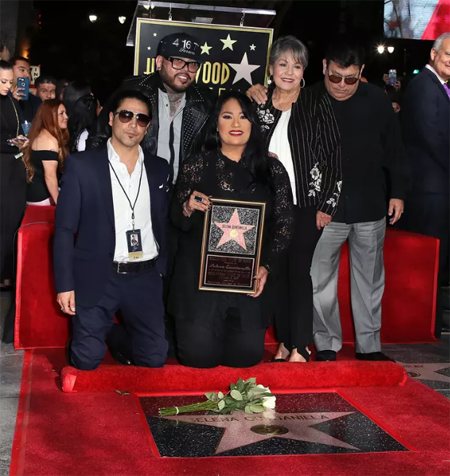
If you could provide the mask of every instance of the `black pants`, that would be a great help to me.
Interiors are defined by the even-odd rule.
[[[221,365],[238,368],[244,368],[253,366],[261,362],[264,350],[265,329],[242,331],[229,324],[225,318],[214,331],[199,324],[181,320],[176,321],[177,350],[179,362],[187,367],[202,368],[211,368]]]
[[[449,195],[443,194],[415,193],[406,199],[404,216],[399,222],[399,227],[405,230],[438,238],[440,240],[439,263],[438,286],[435,334],[438,338],[441,333],[443,308],[442,303],[442,295],[441,286],[449,286],[449,260],[450,212]]]
[[[98,367],[104,357],[106,350],[105,338],[113,326],[114,315],[120,308],[123,316],[125,328],[130,338],[132,357],[135,364],[139,366],[152,367],[161,367],[166,363],[168,345],[165,338],[164,323],[164,310],[162,294],[162,280],[155,267],[148,270],[133,274],[119,274],[111,270],[111,274],[102,297],[96,306],[92,308],[85,308],[76,303],[76,315],[72,318],[73,332],[71,349],[72,359],[72,365],[81,370],[92,370]]]
[[[26,172],[21,158],[15,159],[14,154],[1,154],[0,161],[0,281],[2,282],[7,279],[14,279],[13,273],[14,241],[15,232],[20,226],[26,204]]]
[[[316,229],[316,216],[317,210],[313,207],[300,208],[294,206],[295,221],[292,241],[280,265],[280,273],[276,285],[276,295],[275,328],[278,341],[283,343],[288,350],[296,349],[303,349],[313,342],[313,299],[312,282],[310,273],[312,261],[316,245],[323,231]]]

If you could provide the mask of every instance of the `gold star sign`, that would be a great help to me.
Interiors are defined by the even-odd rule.
[[[207,42],[204,42],[206,43],[202,46],[201,47],[201,54],[208,54],[209,56],[209,50],[213,47],[208,46]]]
[[[226,39],[222,39],[219,41],[222,41],[224,46],[223,45],[223,50],[227,48],[228,48],[233,51],[233,44],[237,42],[237,40],[232,40],[230,36],[230,34],[229,33]]]
[[[250,44],[250,49],[251,51],[255,51],[256,49],[256,45],[252,44],[251,46]]]

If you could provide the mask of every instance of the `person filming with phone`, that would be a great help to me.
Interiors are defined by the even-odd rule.
[[[9,62],[13,68],[14,80],[11,92],[13,98],[19,101],[19,105],[25,124],[31,124],[38,109],[42,102],[40,98],[33,95],[29,92],[31,78],[30,71],[30,62],[26,57],[16,56],[11,58]],[[29,131],[25,130],[23,131],[26,133]]]
[[[9,94],[14,82],[13,69],[11,65],[5,61],[0,60],[0,111],[1,115],[0,142],[0,211],[1,221],[0,250],[1,254],[0,259],[0,287],[4,289],[11,286],[13,277],[14,235],[20,224],[25,207],[26,193],[26,174],[22,159],[24,149],[28,146],[28,140],[23,135],[20,119],[21,115],[18,102]]]

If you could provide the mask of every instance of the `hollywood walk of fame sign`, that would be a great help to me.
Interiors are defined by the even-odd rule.
[[[200,55],[202,63],[196,77],[196,82],[210,88],[219,94],[226,90],[232,89],[244,92],[254,84],[266,84],[267,80],[269,51],[272,43],[273,29],[179,22],[138,18],[136,31],[134,75],[153,73],[156,69],[155,61],[157,54],[158,43],[164,36],[181,31],[191,34],[199,39]]]
[[[258,273],[263,231],[265,211],[265,203],[237,201],[211,198],[212,207],[205,215],[199,282],[199,290],[246,293],[250,294],[255,292],[255,277]]]
[[[165,417],[158,417],[158,408],[162,406],[183,405],[199,400],[198,396],[146,397],[140,395],[139,400],[160,457],[211,457],[304,454],[323,454],[352,453],[356,455],[373,452],[409,451],[406,447],[336,392],[278,394],[275,411],[269,410],[261,414],[247,414],[243,412],[234,412],[229,415],[206,414],[202,412]]]

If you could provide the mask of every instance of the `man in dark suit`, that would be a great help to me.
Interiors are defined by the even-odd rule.
[[[125,79],[118,91],[126,89],[140,91],[148,97],[152,105],[153,119],[141,145],[144,150],[163,158],[170,164],[170,179],[171,195],[182,163],[197,146],[202,136],[201,132],[209,117],[214,100],[211,91],[196,84],[195,79],[201,64],[201,47],[198,39],[184,32],[177,32],[162,38],[158,46],[155,72]],[[108,136],[108,118],[109,100],[90,132],[87,144],[87,149],[101,146]],[[168,259],[167,272],[164,282],[166,304],[175,257],[178,249],[179,230],[170,224],[168,236]],[[171,355],[174,356],[174,328],[173,319],[166,315],[167,336],[171,344]]]
[[[169,165],[165,160],[143,151],[139,144],[145,135],[151,119],[151,106],[147,97],[138,91],[123,91],[115,97],[109,116],[112,135],[104,148],[78,154],[68,158],[56,210],[54,248],[54,272],[59,304],[63,312],[73,316],[73,335],[71,344],[70,363],[79,369],[88,370],[96,369],[104,357],[106,349],[105,339],[112,327],[115,313],[120,309],[131,341],[132,359],[139,366],[162,367],[166,360],[168,345],[164,335],[164,314],[162,280],[166,267],[166,231],[168,220],[168,189]]]
[[[401,117],[404,142],[408,152],[412,171],[412,189],[406,201],[403,229],[435,237],[440,238],[439,287],[449,286],[449,230],[450,226],[449,193],[450,178],[449,174],[450,156],[449,138],[450,134],[450,91],[447,83],[450,79],[450,33],[445,33],[436,40],[431,50],[429,63],[411,82],[404,95],[402,106]],[[442,323],[442,311],[441,292],[438,290],[438,300],[435,335],[440,336]]]

